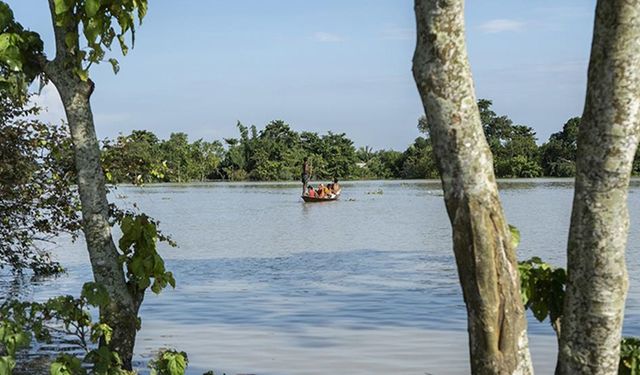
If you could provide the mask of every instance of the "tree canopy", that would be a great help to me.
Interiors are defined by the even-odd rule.
[[[317,179],[329,179],[335,177],[345,179],[439,179],[426,117],[418,118],[418,130],[424,134],[417,138],[403,151],[382,149],[375,150],[368,146],[356,148],[353,141],[343,133],[320,134],[307,131],[297,132],[282,120],[271,121],[262,129],[237,123],[239,136],[221,141],[199,139],[191,143],[186,133],[172,133],[168,140],[161,140],[149,130],[135,130],[131,134],[103,140],[103,164],[108,175],[115,182],[131,182],[135,183],[200,181],[220,179],[236,181],[241,180],[267,181],[299,179],[302,159],[308,157],[313,167],[312,178]],[[494,113],[491,100],[481,99],[478,103],[482,126],[493,156],[496,176],[500,178],[571,177],[575,174],[576,140],[580,117],[570,118],[560,131],[551,135],[546,143],[538,145],[535,131],[531,127],[514,123],[508,116]],[[640,174],[640,160],[636,157],[633,173]]]

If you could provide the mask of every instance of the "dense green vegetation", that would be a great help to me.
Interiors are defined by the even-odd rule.
[[[325,180],[335,176],[341,179],[412,179],[435,178],[439,176],[434,158],[426,121],[423,116],[418,122],[418,129],[425,135],[418,137],[405,151],[387,150],[374,150],[368,146],[357,148],[345,133],[296,132],[282,120],[272,121],[260,130],[255,126],[248,127],[238,122],[239,137],[208,141],[201,139],[190,142],[186,133],[172,133],[168,139],[162,140],[148,130],[135,130],[131,134],[103,140],[103,164],[108,177],[114,182],[131,182],[135,183],[222,180],[238,181],[243,180],[266,181],[299,179],[302,160],[305,156],[310,159],[313,171],[312,179]],[[569,177],[574,175],[579,117],[570,118],[560,131],[551,135],[547,142],[539,146],[534,130],[528,126],[516,124],[505,115],[497,115],[492,109],[490,100],[480,99],[478,104],[484,131],[493,155],[496,175],[501,178]],[[640,162],[637,157],[633,173],[640,173]]]
[[[6,97],[0,98],[0,269],[7,268],[14,270],[30,269],[39,274],[49,274],[61,269],[58,264],[50,260],[46,252],[40,250],[40,245],[62,233],[68,233],[75,237],[80,230],[79,205],[73,186],[74,177],[68,150],[68,133],[64,128],[48,125],[30,118],[39,112],[37,108],[28,105],[21,99]]]

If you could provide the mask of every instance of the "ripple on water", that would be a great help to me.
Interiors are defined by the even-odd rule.
[[[187,186],[163,185],[121,189],[125,206],[134,200],[144,211],[161,220],[164,230],[172,234],[180,245],[179,249],[160,248],[179,286],[158,296],[149,294],[142,307],[143,328],[138,337],[138,360],[143,361],[158,347],[171,346],[189,352],[192,365],[189,374],[200,374],[206,370],[282,375],[339,373],[358,374],[468,374],[467,355],[466,316],[451,248],[450,228],[437,181],[344,182],[342,201],[308,206],[299,201],[297,184],[199,184]],[[566,240],[572,196],[571,180],[501,181],[501,196],[509,222],[519,227],[523,236],[518,255],[523,260],[535,254],[559,266],[565,263]],[[55,252],[70,272],[54,280],[18,287],[19,292],[40,300],[58,294],[77,294],[82,283],[91,278],[83,243],[71,244],[62,240]],[[555,339],[547,323],[539,324],[530,319],[530,334],[535,365],[540,373],[551,373],[555,356]],[[630,286],[625,322],[625,334],[640,336],[639,257],[629,257]],[[628,249],[634,253],[640,245],[637,226],[640,210],[640,187],[634,182],[629,200],[632,223]]]

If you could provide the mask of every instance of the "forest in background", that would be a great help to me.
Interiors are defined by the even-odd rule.
[[[255,126],[248,127],[238,122],[239,137],[210,141],[199,139],[191,142],[186,133],[172,133],[168,139],[162,140],[149,130],[135,130],[131,134],[103,140],[103,164],[108,178],[113,182],[122,183],[183,182],[217,180],[241,181],[246,180],[258,181],[299,180],[302,160],[308,156],[313,168],[313,179],[321,180],[336,177],[342,179],[419,179],[439,177],[425,117],[418,119],[418,127],[422,134],[405,151],[389,150],[374,150],[368,146],[357,148],[345,133],[296,132],[284,121],[274,120],[260,130]],[[529,126],[515,124],[508,116],[496,114],[491,108],[491,100],[481,99],[478,104],[484,131],[494,157],[494,167],[498,178],[574,177],[579,117],[571,118],[542,145],[538,145],[535,131]],[[640,174],[640,162],[636,156],[633,173]]]

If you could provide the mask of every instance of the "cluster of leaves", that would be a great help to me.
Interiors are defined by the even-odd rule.
[[[580,117],[575,117],[568,120],[563,126],[562,131],[554,133],[550,136],[548,142],[541,146],[541,164],[544,174],[548,176],[559,177],[569,177],[575,175],[576,168],[575,164],[577,149],[577,143],[578,129],[580,122]]]
[[[379,150],[375,152],[368,147],[362,147],[358,149],[357,154],[360,163],[352,177],[366,179],[413,179],[438,178],[438,173],[437,168],[433,154],[433,148],[430,138],[426,137],[419,137],[403,152],[392,150]]]
[[[544,262],[538,257],[532,257],[531,259],[517,263],[520,276],[521,294],[525,309],[530,309],[537,320],[542,323],[547,317],[559,339],[561,328],[561,322],[566,288],[567,276],[565,269],[560,267],[556,268]],[[640,339],[633,337],[624,337],[621,341],[620,359],[618,373],[622,375],[640,375]],[[517,247],[520,241],[520,233],[516,227],[509,225],[512,239],[512,246]]]
[[[534,316],[538,321],[543,322],[548,316],[554,329],[558,333],[562,315],[567,275],[563,268],[555,268],[544,262],[538,256],[525,261],[519,262],[518,267],[520,275],[521,291],[522,300],[525,308],[531,310]]]
[[[313,178],[324,179],[335,177],[344,178],[351,176],[357,161],[355,150],[353,143],[345,134],[335,134],[330,132],[325,135],[309,132],[298,133],[292,130],[289,125],[282,121],[277,120],[269,123],[259,132],[255,126],[248,128],[238,122],[240,138],[225,139],[228,149],[221,165],[221,176],[231,180],[239,179],[264,180],[295,180],[300,178],[302,161],[304,157],[308,157],[312,166]]]
[[[555,268],[535,256],[529,260],[519,263],[521,287],[521,294],[525,308],[531,310],[538,321],[543,322],[548,316],[558,338],[560,334],[560,324],[563,313],[563,307],[567,277],[564,268]],[[618,373],[622,375],[640,375],[640,339],[633,337],[624,337],[621,341],[620,359]]]
[[[125,375],[130,373],[121,369],[122,362],[117,353],[109,351],[107,346],[97,345],[101,341],[108,343],[111,339],[112,329],[103,322],[93,322],[91,309],[109,304],[108,292],[97,283],[85,283],[79,298],[68,296],[54,297],[43,303],[8,300],[0,308],[0,343],[6,354],[0,358],[0,375],[10,375],[15,365],[16,350],[28,347],[34,339],[40,342],[50,343],[55,334],[62,335],[84,354],[82,359],[68,353],[60,354],[50,366],[51,375],[83,375],[88,373],[86,367],[91,367],[92,373],[103,375]]]
[[[128,284],[135,296],[150,287],[153,292],[157,294],[168,285],[175,287],[175,280],[172,273],[166,270],[164,261],[157,251],[156,243],[159,239],[157,223],[144,214],[125,214],[120,220],[120,225],[122,236],[119,241],[119,248],[121,252],[120,260],[126,267]]]
[[[9,93],[16,97],[23,97],[26,88],[41,72],[41,67],[43,52],[43,44],[38,34],[25,29],[21,24],[15,21],[13,13],[9,6],[4,1],[0,1],[0,90],[4,93]]]
[[[261,130],[238,123],[240,137],[224,139],[224,143],[217,141],[208,142],[201,139],[191,143],[185,133],[173,133],[168,140],[161,140],[149,131],[139,130],[113,140],[104,140],[103,165],[112,182],[184,182],[217,179],[240,180],[296,180],[300,178],[300,166],[303,158],[308,156],[313,167],[313,177],[317,179],[337,178],[384,179],[405,179],[438,178],[438,173],[426,119],[421,117],[417,128],[426,135],[417,138],[405,151],[383,150],[375,151],[369,147],[354,148],[352,141],[343,134],[319,135],[313,132],[296,132],[282,121],[272,121]],[[478,101],[482,125],[493,155],[496,176],[502,178],[518,177],[523,178],[546,176],[567,177],[575,174],[576,140],[580,118],[572,118],[564,126],[562,131],[552,135],[547,143],[538,146],[535,132],[528,126],[514,124],[506,115],[499,116],[491,109],[492,101],[482,99]],[[634,164],[634,174],[640,174],[640,159],[637,155]]]
[[[575,117],[568,120],[563,126],[562,131],[558,132],[552,134],[547,142],[540,147],[541,161],[540,161],[543,172],[546,176],[559,177],[571,177],[575,175],[576,169],[577,143],[578,133],[581,117]],[[632,174],[636,175],[640,175],[640,152],[636,152],[633,164]]]
[[[33,337],[39,341],[47,342],[51,340],[51,329],[47,322],[56,322],[62,324],[65,334],[72,335],[77,346],[86,352],[82,360],[68,354],[61,354],[51,366],[51,375],[79,375],[86,374],[85,364],[90,364],[93,374],[106,375],[125,375],[131,373],[121,369],[122,362],[118,354],[109,350],[108,345],[111,339],[112,329],[103,322],[93,323],[89,307],[103,308],[110,302],[108,292],[99,284],[91,282],[84,284],[80,298],[65,296],[55,297],[44,303],[30,303],[11,300],[5,303],[0,309],[0,343],[5,349],[6,355],[0,358],[0,375],[9,375],[15,364],[15,355],[16,351],[29,345]],[[142,296],[147,288],[151,288],[154,293],[158,293],[168,285],[175,287],[175,280],[171,272],[166,271],[164,261],[158,253],[156,247],[157,241],[165,241],[174,246],[174,242],[157,229],[157,222],[145,215],[117,209],[111,206],[113,223],[119,223],[122,234],[119,244],[120,259],[127,272],[127,283],[134,296]],[[176,352],[166,352],[154,365],[159,374],[182,375],[186,366],[186,356]]]
[[[188,358],[186,352],[179,352],[175,350],[167,349],[159,352],[154,360],[150,361],[148,366],[151,370],[150,375],[183,375],[188,365]]]
[[[619,368],[618,373],[621,375],[640,375],[640,339],[632,337],[624,337],[621,342],[621,347]]]
[[[324,179],[336,176],[340,178],[353,176],[356,169],[357,158],[353,142],[344,135],[330,133],[320,136],[315,133],[307,132],[297,133],[282,121],[273,121],[260,131],[254,126],[248,128],[239,123],[240,137],[225,139],[226,149],[220,141],[208,142],[200,139],[190,143],[185,133],[173,133],[168,140],[160,140],[150,131],[134,131],[129,135],[103,141],[103,167],[111,182],[127,182],[131,183],[204,181],[214,179],[245,180],[286,180],[299,179],[302,160],[305,156],[311,159],[315,177]]]
[[[40,250],[38,245],[62,233],[69,233],[75,237],[80,229],[79,204],[76,192],[72,184],[73,167],[69,151],[69,140],[67,132],[64,128],[45,124],[27,117],[37,113],[36,108],[22,106],[9,97],[0,98],[0,190],[0,267],[10,267],[16,271],[28,267],[40,275],[59,271],[60,267],[49,259],[47,253]]]
[[[123,55],[127,54],[129,48],[125,39],[126,34],[130,32],[132,47],[135,42],[135,19],[136,13],[140,24],[146,14],[148,5],[147,0],[124,0],[112,1],[90,0],[54,0],[55,22],[57,26],[69,31],[65,35],[64,41],[70,60],[66,62],[76,75],[83,80],[87,80],[91,64],[105,61],[106,50],[110,50],[113,42],[117,40]],[[109,62],[116,74],[119,69],[118,61],[114,58],[108,58]],[[83,48],[80,42],[80,25],[87,45]]]
[[[531,310],[535,318],[541,323],[548,317],[553,328],[558,337],[560,334],[560,327],[563,311],[563,307],[567,277],[566,271],[562,268],[556,268],[544,262],[538,257],[532,257],[531,259],[518,262],[518,269],[520,278],[521,294],[522,299],[525,309]],[[509,225],[511,237],[512,245],[515,248],[519,245],[521,236],[519,231],[516,226]]]
[[[169,139],[161,141],[152,132],[135,130],[128,136],[121,135],[114,140],[107,139],[103,140],[102,161],[107,179],[112,182],[124,182],[138,184],[153,182],[172,182],[203,181],[209,179],[219,178],[219,167],[224,155],[224,148],[219,141],[207,142],[200,139],[194,142],[190,143],[185,133],[172,133]]]
[[[513,124],[513,121],[506,116],[499,116],[491,109],[492,101],[481,98],[478,102],[481,121],[486,138],[493,155],[495,172],[497,177],[522,177],[526,178],[533,177],[538,177],[542,175],[542,169],[539,164],[539,149],[536,142],[536,134],[532,128],[524,125]]]

